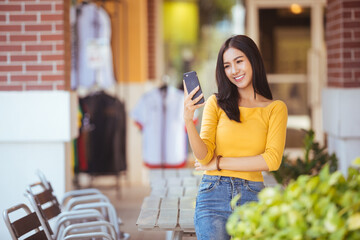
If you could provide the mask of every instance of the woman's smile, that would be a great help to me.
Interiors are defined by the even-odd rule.
[[[235,81],[238,82],[239,82],[244,78],[245,74],[242,75],[234,77]]]

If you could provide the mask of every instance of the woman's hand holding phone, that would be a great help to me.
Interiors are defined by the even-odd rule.
[[[205,144],[199,135],[195,126],[193,118],[194,116],[195,110],[205,105],[205,101],[196,72],[192,71],[193,72],[184,73],[183,83],[184,85],[184,120],[188,135],[190,145],[193,151],[196,158],[202,159],[206,156],[207,152],[207,148]]]
[[[198,103],[201,99],[205,98],[204,97],[202,92],[200,95],[193,99],[193,98],[198,91],[200,90],[200,86],[199,85],[193,89],[189,94],[184,80],[183,82],[184,86],[184,122],[189,121],[193,122],[193,118],[195,110],[205,105],[205,102],[199,104],[195,104]]]

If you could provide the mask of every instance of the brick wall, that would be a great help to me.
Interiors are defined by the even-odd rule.
[[[16,91],[39,90],[65,90],[69,89],[69,72],[64,69],[70,69],[70,58],[69,43],[70,32],[64,32],[64,27],[70,21],[64,21],[68,16],[68,10],[64,11],[69,5],[64,6],[63,0],[29,0],[25,1],[13,0],[0,0],[0,91]]]
[[[328,86],[333,87],[343,87],[345,88],[360,87],[360,0],[328,0],[327,4],[326,25],[326,37],[328,58]]]

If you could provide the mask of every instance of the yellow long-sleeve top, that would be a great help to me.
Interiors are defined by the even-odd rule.
[[[204,108],[200,136],[206,145],[208,151],[206,157],[198,160],[201,164],[205,165],[213,159],[213,154],[220,155],[224,157],[246,157],[260,155],[263,157],[270,171],[274,171],[278,169],[281,163],[283,153],[285,144],[287,120],[287,108],[284,102],[277,100],[272,102],[265,107],[256,107],[252,108],[244,107],[239,107],[240,111],[240,123],[229,119],[226,114],[217,104],[216,96],[212,94],[207,101]],[[262,171],[254,172],[224,170],[216,171],[206,171],[205,174],[226,176],[240,178],[252,181],[263,181]]]

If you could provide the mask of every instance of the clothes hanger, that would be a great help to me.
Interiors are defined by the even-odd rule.
[[[170,77],[167,75],[163,75],[161,79],[161,84],[159,88],[161,92],[165,92],[165,93],[167,92],[168,84],[170,80]]]

